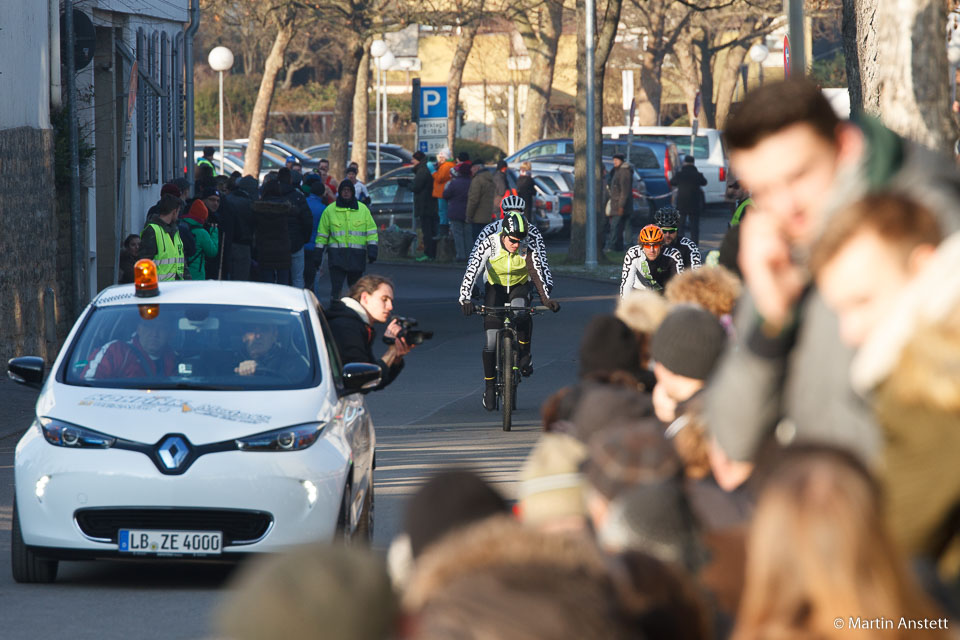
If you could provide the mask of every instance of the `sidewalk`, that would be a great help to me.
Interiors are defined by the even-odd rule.
[[[0,420],[0,439],[2,439],[25,430],[29,427],[35,417],[35,406],[39,394],[38,390],[17,384],[4,375],[0,380],[0,406],[4,407]]]

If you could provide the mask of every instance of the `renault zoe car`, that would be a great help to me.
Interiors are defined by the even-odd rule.
[[[102,291],[81,315],[48,373],[39,357],[11,359],[7,372],[18,382],[41,387],[35,418],[16,447],[12,556],[13,577],[20,582],[52,582],[60,560],[102,558],[230,559],[246,553],[275,551],[304,542],[335,538],[367,538],[372,531],[375,433],[361,390],[376,385],[381,370],[369,364],[341,365],[320,305],[311,292],[279,285],[238,282],[156,282],[155,266],[151,282],[114,286]]]

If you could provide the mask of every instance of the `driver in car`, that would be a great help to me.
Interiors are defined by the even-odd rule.
[[[135,378],[170,376],[176,371],[176,355],[169,343],[174,331],[172,321],[158,317],[150,319],[140,319],[134,334],[128,341],[116,340],[108,342],[88,358],[88,363],[81,375],[86,379]]]
[[[279,328],[277,324],[260,322],[252,323],[242,332],[241,339],[243,346],[241,352],[241,361],[234,369],[234,373],[243,376],[250,376],[256,374],[259,368],[261,373],[267,372],[287,377],[295,375],[293,364],[297,361],[295,357],[282,347],[279,341]]]

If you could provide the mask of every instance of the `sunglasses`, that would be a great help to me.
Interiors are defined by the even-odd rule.
[[[517,238],[509,236],[505,236],[505,240],[509,241],[512,243],[518,244],[522,241],[518,238]]]
[[[664,233],[676,233],[678,230],[678,228],[674,227],[673,228],[667,227],[661,227],[661,231]]]
[[[642,246],[646,248],[650,248],[659,247],[662,245],[659,243],[643,243]]]

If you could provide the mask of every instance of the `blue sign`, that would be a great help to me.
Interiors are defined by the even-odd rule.
[[[425,140],[419,142],[419,150],[424,153],[428,153],[429,149],[429,143]]]
[[[420,118],[447,118],[447,86],[421,86],[420,93]]]

